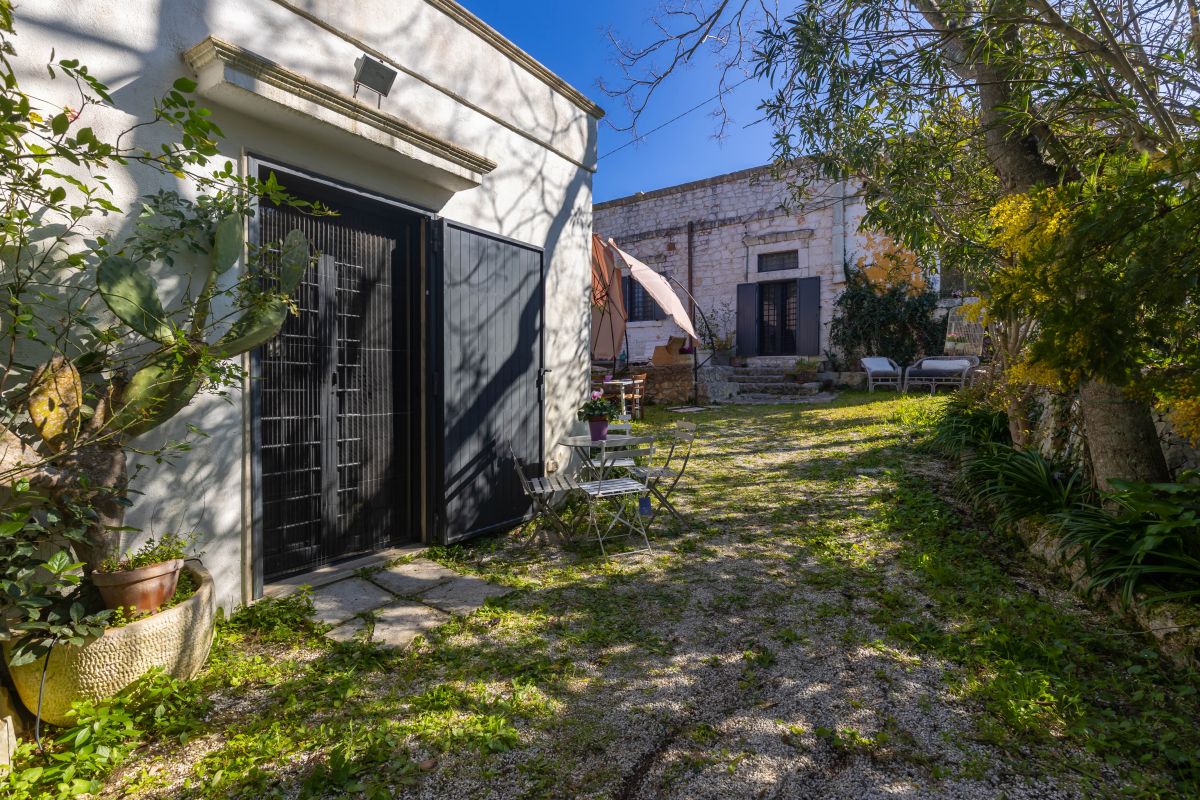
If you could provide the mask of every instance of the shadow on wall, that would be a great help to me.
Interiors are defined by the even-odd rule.
[[[447,434],[451,441],[473,436],[489,443],[474,464],[455,480],[486,474],[508,464],[506,444],[514,432],[489,426],[477,431],[467,430],[499,398],[506,397],[538,356],[538,321],[545,322],[543,363],[553,371],[546,381],[547,454],[570,425],[574,409],[587,390],[588,322],[587,240],[590,233],[590,176],[556,155],[512,134],[520,158],[507,157],[463,202],[474,209],[471,223],[546,248],[545,319],[539,321],[541,296],[529,290],[530,275],[514,282],[493,298],[497,308],[515,300],[522,301],[516,335],[511,342],[485,338],[464,329],[457,395],[446,402],[455,412]],[[133,547],[148,537],[176,531],[200,530],[198,545],[218,582],[218,601],[226,607],[241,602],[242,458],[243,418],[240,391],[198,397],[188,409],[137,444],[146,451],[186,439],[193,428],[204,432],[193,439],[192,450],[164,463],[150,456],[132,459],[142,493],[130,514],[130,523],[144,529],[125,544]],[[97,55],[93,73],[111,86],[114,103],[128,115],[151,114],[154,100],[186,71],[179,53],[211,34],[229,36],[231,6],[214,0],[184,4],[161,1],[138,4],[129,28],[114,27],[109,3],[82,3],[69,18],[39,6],[18,10],[18,28],[33,29],[43,39],[60,43],[58,57]],[[376,187],[382,180],[373,164],[329,155],[327,170],[311,160],[317,155],[300,139],[215,107],[215,116],[229,137],[226,143],[256,151],[256,137],[262,137],[264,155],[301,162],[306,152],[312,171]],[[302,64],[288,66],[334,86],[348,85],[352,62],[331,70],[345,60],[346,43],[329,36],[306,36]],[[508,65],[529,112],[544,124],[544,136],[571,136],[578,123],[545,98],[516,77],[522,67]],[[263,38],[279,36],[262,18],[281,19],[311,32],[299,18],[273,4],[262,1],[254,14],[244,14],[241,44],[253,50]],[[187,184],[166,185],[160,173],[133,167],[115,183],[123,203],[165,187],[189,194]],[[136,145],[151,151],[176,138],[166,126],[136,130]],[[420,197],[400,197],[433,209],[444,209],[451,195],[424,184],[412,188]],[[178,306],[188,294],[189,276],[182,273],[163,299],[170,306]],[[395,40],[418,12],[394,20],[377,40]],[[95,128],[103,136],[105,126],[128,127],[128,117],[112,113]],[[116,222],[109,237],[116,241],[132,232],[133,218]],[[457,105],[451,117],[466,124],[476,112]],[[595,153],[595,125],[588,125],[587,153]],[[523,424],[539,425],[532,412]]]

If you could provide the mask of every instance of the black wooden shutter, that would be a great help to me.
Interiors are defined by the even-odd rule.
[[[747,357],[758,355],[758,287],[756,283],[737,285],[736,332],[736,355]]]
[[[447,543],[518,524],[530,510],[509,455],[509,447],[535,471],[541,468],[543,413],[541,381],[543,307],[542,254],[540,250],[443,221],[440,363],[432,365],[440,374],[443,443],[440,460],[442,515],[434,535]]]
[[[797,354],[804,356],[820,356],[821,296],[820,277],[801,278],[797,282]]]

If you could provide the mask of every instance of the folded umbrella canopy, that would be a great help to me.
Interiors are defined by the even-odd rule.
[[[613,262],[607,247],[599,236],[592,234],[592,324],[591,329],[592,359],[602,361],[614,360],[621,351],[626,331],[626,319],[620,273]]]
[[[644,263],[619,248],[610,237],[608,246],[629,269],[631,278],[640,284],[654,299],[665,314],[693,339],[699,339],[682,302],[667,280]]]

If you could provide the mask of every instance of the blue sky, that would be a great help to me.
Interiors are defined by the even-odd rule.
[[[618,131],[602,120],[599,135],[600,164],[593,186],[597,202],[767,163],[771,157],[771,132],[767,123],[752,124],[761,117],[756,109],[764,90],[752,80],[739,87],[727,102],[734,120],[721,140],[713,139],[719,125],[708,112],[717,107],[715,102],[648,136],[645,140],[605,156],[634,137],[628,131]],[[610,0],[601,4],[576,0],[460,0],[467,8],[607,110],[609,121],[624,125],[629,119],[619,99],[605,96],[596,83],[601,78],[617,83],[621,75],[605,31],[610,27],[623,37],[643,43],[648,35],[648,18],[658,4],[641,0]],[[710,63],[702,63],[676,75],[656,95],[639,124],[644,133],[716,94],[716,73]]]

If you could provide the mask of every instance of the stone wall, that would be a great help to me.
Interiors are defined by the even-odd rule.
[[[645,392],[646,402],[658,405],[682,405],[692,402],[694,379],[693,366],[688,364],[665,366],[646,366],[643,371],[647,374]]]
[[[736,288],[739,284],[816,277],[821,279],[820,355],[828,348],[828,329],[835,299],[844,288],[843,262],[857,259],[864,244],[856,229],[866,207],[846,184],[819,184],[802,205],[792,199],[786,182],[774,178],[765,166],[594,205],[593,230],[605,239],[612,237],[622,248],[685,287],[688,283],[689,222],[691,227],[693,293],[702,311],[710,316],[721,307],[736,308]],[[647,361],[654,347],[682,333],[671,321],[634,321],[628,325],[627,340],[631,361]],[[758,273],[757,255],[795,250],[799,266],[795,269]],[[684,292],[678,292],[686,308],[689,302]],[[693,314],[699,328],[699,314]]]
[[[1082,422],[1078,406],[1078,398],[1064,398],[1048,392],[1041,392],[1035,397],[1036,418],[1032,433],[1032,443],[1046,457],[1085,466],[1085,446]],[[1154,411],[1153,416],[1166,462],[1173,478],[1177,478],[1183,470],[1200,469],[1200,451],[1175,432],[1165,415]]]

